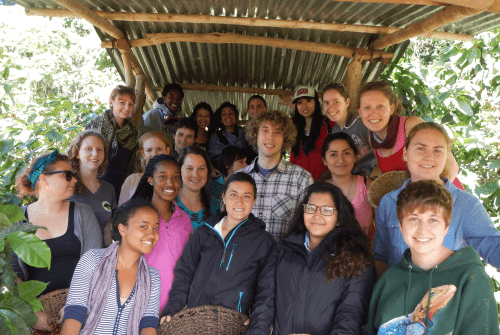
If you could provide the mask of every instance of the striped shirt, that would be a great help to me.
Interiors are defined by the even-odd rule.
[[[99,262],[104,255],[106,249],[92,249],[85,253],[80,259],[73,275],[65,307],[64,319],[74,319],[82,323],[82,330],[87,318],[87,305],[89,292],[93,274]],[[130,295],[125,302],[121,305],[117,276],[117,271],[115,271],[108,297],[99,323],[94,334],[105,335],[126,335],[128,318],[135,299],[135,287]],[[139,332],[145,328],[151,327],[157,329],[159,320],[160,288],[160,279],[158,270],[149,265],[149,270],[151,278],[151,290],[149,302],[145,312],[140,321]]]
[[[257,187],[257,199],[252,211],[254,215],[264,221],[266,225],[266,229],[276,240],[280,240],[288,230],[291,216],[296,206],[299,202],[306,188],[314,182],[312,175],[306,170],[283,159],[282,159],[274,170],[265,176],[260,173],[257,164],[258,157],[250,165],[238,171],[244,172],[252,176],[256,183]]]

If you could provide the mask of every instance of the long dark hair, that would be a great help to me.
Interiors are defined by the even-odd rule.
[[[208,103],[204,102],[199,102],[194,108],[192,114],[188,117],[196,124],[197,124],[196,120],[197,114],[200,109],[204,109],[208,111],[210,116],[210,122],[208,128],[208,132],[209,136],[214,130],[215,119],[213,110],[211,106]]]
[[[309,151],[315,150],[316,146],[316,142],[319,136],[323,118],[322,111],[322,107],[319,100],[318,94],[316,91],[314,96],[315,105],[315,109],[313,113],[313,118],[309,137],[309,141],[307,147]],[[306,122],[305,118],[298,112],[297,103],[295,106],[295,111],[293,121],[297,129],[297,140],[295,144],[292,148],[293,154],[297,157],[300,153],[300,149],[302,142],[305,138],[304,129]],[[306,96],[304,99],[308,99]]]
[[[307,230],[304,221],[303,205],[307,204],[312,194],[316,193],[329,194],[333,200],[338,214],[337,221],[337,225],[327,238],[333,234],[333,236],[323,251],[323,258],[327,263],[326,269],[327,281],[331,282],[338,278],[348,278],[362,275],[366,267],[373,264],[369,241],[355,217],[353,206],[338,187],[326,182],[316,182],[308,187],[302,202],[298,203],[291,221],[291,228],[286,236],[293,234],[304,234]]]
[[[214,123],[214,131],[219,131],[225,129],[225,127],[222,122],[221,120],[222,110],[227,107],[228,107],[232,108],[235,113],[236,119],[236,123],[238,122],[239,118],[239,112],[236,106],[230,102],[226,101],[227,102],[222,103],[217,109],[214,115],[213,122],[211,119],[211,123]]]
[[[188,154],[198,155],[202,156],[206,164],[207,168],[207,181],[201,190],[201,199],[202,205],[205,210],[203,219],[209,218],[210,214],[210,200],[211,200],[209,188],[209,184],[211,176],[211,163],[208,155],[206,151],[200,147],[194,146],[190,146],[182,149],[179,155],[178,161],[181,168],[183,166],[185,159]],[[182,187],[182,181],[181,183],[181,189]]]
[[[143,176],[141,178],[132,199],[140,199],[151,200],[153,195],[154,189],[152,185],[148,182],[148,178],[153,176],[155,170],[158,165],[163,162],[171,162],[179,167],[179,165],[175,159],[175,158],[169,155],[162,154],[151,157],[146,165]]]

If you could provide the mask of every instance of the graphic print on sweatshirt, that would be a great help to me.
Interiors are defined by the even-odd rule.
[[[445,310],[449,301],[453,298],[457,289],[455,285],[444,285],[431,289],[430,302],[429,299],[429,290],[424,296],[413,312],[408,315],[395,318],[387,322],[380,327],[378,333],[380,335],[425,335],[428,327],[428,334],[431,334],[443,316]],[[429,319],[427,319],[427,310],[429,307]],[[446,335],[452,335],[452,332]]]

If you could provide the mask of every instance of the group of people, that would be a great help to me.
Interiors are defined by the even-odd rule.
[[[415,117],[403,117],[401,102],[385,81],[364,84],[356,102],[359,117],[351,107],[350,95],[342,84],[330,84],[323,89],[321,105],[319,93],[313,87],[299,87],[291,100],[282,100],[294,110],[293,119],[278,111],[268,111],[264,97],[252,95],[247,104],[250,119],[244,128],[238,125],[238,109],[227,101],[214,112],[208,103],[197,104],[189,118],[177,118],[185,94],[179,84],[166,84],[161,97],[136,125],[131,119],[136,94],[131,87],[117,86],[110,95],[110,108],[89,124],[86,131],[76,137],[66,155],[56,151],[37,157],[17,181],[21,192],[36,196],[37,201],[23,208],[27,220],[46,229],[35,232],[52,249],[51,269],[37,269],[24,263],[14,255],[11,261],[20,281],[31,280],[50,282],[44,293],[69,287],[61,334],[156,334],[159,323],[170,322],[175,314],[187,306],[220,305],[249,315],[247,334],[358,334],[452,334],[499,333],[498,316],[492,285],[479,258],[500,269],[500,234],[477,198],[463,190],[457,177],[458,166],[451,153],[452,142],[442,125]],[[382,173],[395,170],[408,170],[411,178],[399,189],[384,196],[375,212],[368,202],[367,193],[377,166]],[[39,310],[35,329],[50,330],[48,315]]]

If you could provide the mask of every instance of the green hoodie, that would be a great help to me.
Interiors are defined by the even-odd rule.
[[[487,275],[478,254],[470,245],[455,252],[443,262],[430,270],[424,270],[412,264],[410,248],[406,250],[402,260],[395,266],[386,271],[377,283],[372,294],[369,311],[369,320],[364,330],[366,334],[434,334],[438,335],[453,334],[473,335],[478,334],[499,334],[499,323],[497,307],[494,296],[491,280]],[[431,298],[427,295],[431,289]]]

